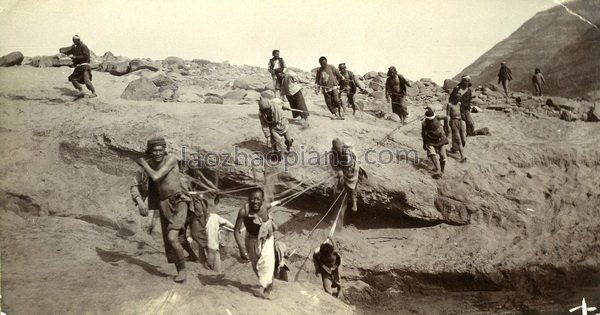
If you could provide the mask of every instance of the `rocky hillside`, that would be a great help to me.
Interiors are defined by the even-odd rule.
[[[129,197],[128,188],[147,139],[160,133],[167,138],[169,153],[183,160],[181,149],[199,153],[203,161],[216,154],[237,152],[260,157],[266,150],[257,115],[256,99],[271,86],[270,78],[264,68],[171,57],[161,61],[104,55],[95,59],[98,65],[93,78],[99,97],[75,99],[75,91],[66,78],[73,70],[58,63],[46,67],[30,64],[0,69],[0,239],[3,251],[2,273],[3,303],[11,313],[81,313],[93,311],[148,313],[162,306],[166,312],[191,312],[192,308],[212,306],[209,313],[283,312],[344,314],[357,311],[399,314],[541,309],[580,300],[582,291],[600,292],[598,195],[600,158],[597,129],[598,107],[593,103],[560,98],[537,98],[525,93],[514,93],[507,99],[488,84],[476,89],[476,128],[488,127],[492,135],[467,138],[467,163],[458,163],[452,154],[443,179],[433,180],[420,138],[420,119],[426,105],[442,114],[452,80],[440,86],[428,79],[414,80],[408,92],[409,124],[399,126],[383,94],[384,73],[370,72],[360,76],[366,92],[356,96],[361,112],[342,121],[331,121],[322,96],[313,94],[308,83],[304,93],[311,116],[309,128],[293,120],[289,122],[296,152],[326,152],[334,136],[352,142],[370,176],[361,186],[359,212],[346,218],[346,230],[335,235],[344,260],[344,279],[354,308],[323,295],[307,256],[328,234],[330,219],[320,224],[310,238],[309,233],[330,206],[332,178],[327,163],[263,165],[247,165],[240,157],[203,170],[211,179],[218,175],[222,189],[265,183],[268,174],[276,194],[306,191],[294,202],[273,212],[281,228],[277,236],[297,252],[290,260],[294,284],[278,283],[273,304],[251,297],[255,279],[248,265],[240,264],[232,236],[223,240],[225,275],[218,277],[198,264],[190,266],[190,285],[173,287],[167,278],[174,271],[164,260],[160,235],[145,232],[150,219],[138,216]],[[219,212],[233,221],[242,196],[225,195]],[[372,148],[381,161],[367,164],[364,154]],[[296,69],[304,81],[312,82],[312,74]],[[13,54],[23,64],[28,58]]]
[[[501,62],[506,62],[511,69],[513,74],[511,89],[517,91],[532,91],[531,78],[535,67],[540,67],[547,81],[546,94],[576,98],[579,97],[594,100],[600,98],[600,33],[597,26],[600,25],[600,0],[577,0],[564,3],[568,8],[595,24],[596,28],[568,12],[561,6],[557,6],[548,10],[538,13],[507,38],[497,44],[458,74],[455,79],[464,74],[471,74],[474,84],[497,83],[497,74]]]

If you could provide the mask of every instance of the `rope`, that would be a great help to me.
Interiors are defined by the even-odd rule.
[[[346,194],[345,190],[343,190],[337,197],[329,208],[325,214],[315,225],[310,231],[307,236],[307,240],[300,246],[295,249],[292,253],[296,252],[298,248],[301,248],[305,246],[307,241],[309,240],[313,233],[321,222],[323,222],[323,221],[331,211],[339,199],[342,195],[342,194]],[[280,239],[284,239],[287,235],[285,235]]]
[[[309,186],[304,189],[293,194],[280,200],[281,204],[277,204],[281,207],[285,206],[286,205],[290,202],[298,197],[307,191],[316,187],[320,185],[327,180],[330,179],[331,175],[327,173],[327,176],[326,176],[317,182]],[[281,201],[284,200],[286,201]]]
[[[338,213],[334,222],[330,230],[328,237],[329,239],[333,239],[333,237],[337,224],[343,208],[345,204],[345,202],[342,202],[338,211]],[[344,193],[347,195],[347,192]],[[342,199],[343,201],[346,199]]]
[[[306,241],[303,243],[301,247],[297,247],[290,255],[290,256],[294,254],[296,252],[298,248],[304,247],[308,241],[309,241],[312,234],[316,228],[324,219],[334,206],[341,195],[344,194],[344,198],[345,198],[347,194],[345,190],[338,195],[338,196],[325,215],[315,226],[311,231],[307,237]],[[308,254],[299,268],[294,278],[294,281],[298,281],[299,275],[300,274],[309,258],[310,254],[309,255]],[[339,218],[339,213],[341,213],[341,210],[344,204],[344,202],[343,201],[335,223],[334,224],[334,228],[337,223],[337,219]]]

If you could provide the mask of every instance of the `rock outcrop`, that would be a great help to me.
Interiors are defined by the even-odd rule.
[[[12,52],[4,56],[0,57],[0,67],[8,67],[21,64],[24,58],[24,55],[20,52],[16,51],[18,52]]]

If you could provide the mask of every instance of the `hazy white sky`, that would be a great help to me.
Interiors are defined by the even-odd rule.
[[[535,13],[557,5],[553,0],[333,0],[187,0],[183,1],[135,0],[0,0],[0,56],[12,51],[20,51],[29,56],[53,54],[61,47],[71,44],[71,36],[77,33],[98,56],[109,50],[116,55],[162,59],[173,55],[188,59],[199,58],[265,67],[273,49],[277,47],[288,65],[308,70],[318,66],[318,58],[324,54],[331,64],[346,63],[349,69],[361,74],[370,70],[385,71],[392,65],[411,80],[427,77],[439,82],[456,74],[495,44],[508,36]]]

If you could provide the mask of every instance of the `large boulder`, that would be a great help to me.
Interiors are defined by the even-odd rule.
[[[181,86],[177,91],[177,101],[181,102],[192,103],[204,103],[204,97],[203,97],[201,92],[198,88],[191,86]]]
[[[146,69],[152,71],[158,71],[160,67],[160,65],[156,62],[155,62],[150,59],[143,59],[138,58],[131,60],[129,63],[130,70],[131,72],[143,69]]]
[[[205,66],[212,63],[211,62],[211,61],[203,59],[193,59],[192,62],[198,64],[200,66]]]
[[[590,108],[590,109],[587,116],[587,121],[594,122],[600,122],[600,106],[596,103],[593,108]]]
[[[239,100],[237,101],[244,99],[247,94],[246,90],[237,89],[228,92],[223,95],[223,98],[226,99]]]
[[[24,55],[20,52],[16,51],[18,52],[12,52],[4,56],[0,57],[0,67],[8,67],[21,64],[24,58]]]
[[[483,89],[483,93],[484,93],[488,96],[493,97],[499,99],[503,98],[506,96],[502,93],[494,91],[491,89],[486,87],[486,88]]]
[[[443,89],[446,91],[451,91],[455,87],[457,86],[459,82],[455,80],[449,79],[445,79],[443,85]]]
[[[47,67],[52,67],[55,63],[54,59],[58,59],[53,56],[36,56],[32,58],[31,65],[34,67],[42,68]]]
[[[130,72],[129,61],[125,60],[120,60],[122,61],[105,61],[100,64],[98,68],[98,71],[105,72],[107,72],[114,75],[121,76],[126,74]]]
[[[173,56],[170,56],[163,60],[163,65],[167,67],[176,66],[176,68],[184,68],[185,64],[185,62],[182,58]]]
[[[149,79],[145,77],[142,77],[138,79],[130,82],[120,97],[124,99],[130,100],[145,101],[151,101],[159,98],[159,90],[157,86]]]
[[[249,90],[251,91],[245,91],[247,92],[245,97],[243,98],[250,101],[256,101],[260,99],[261,95],[262,94],[258,92],[253,90]]]
[[[420,90],[419,89],[417,85],[413,84],[412,86],[408,87],[407,86],[406,95],[410,97],[414,97],[418,95]]]
[[[383,90],[384,89],[385,81],[378,77],[377,77],[370,81],[368,87],[375,91]]]
[[[275,97],[275,93],[271,90],[267,90],[262,92],[261,91],[260,96],[263,98],[270,99],[274,99]]]
[[[369,93],[369,95],[377,100],[385,100],[385,92],[383,91],[373,91]]]
[[[122,61],[123,57],[116,57],[112,52],[108,51],[101,57],[100,57],[103,61],[114,62],[118,62]]]
[[[205,93],[204,103],[213,104],[223,104],[223,99],[220,95],[212,93],[207,93],[206,95]]]
[[[65,66],[72,66],[73,64],[73,60],[69,57],[66,55],[62,54],[58,54],[57,56],[56,54],[56,58],[53,58],[53,66],[58,66],[56,67]]]
[[[374,71],[370,71],[368,72],[364,75],[364,79],[366,80],[370,80],[375,78],[378,77],[378,72]]]
[[[578,120],[578,118],[575,114],[570,111],[566,110],[562,110],[560,115],[560,119],[562,120],[569,121],[574,121]]]
[[[575,111],[582,107],[582,106],[587,105],[580,102],[578,102],[574,100],[561,97],[551,97],[553,98],[548,98],[546,102],[546,105],[553,107],[558,110],[562,110],[562,109],[571,111]]]
[[[163,73],[157,73],[150,78],[153,83],[158,87],[165,89],[169,89],[176,90],[178,89],[178,86],[173,79],[172,79]]]
[[[260,92],[270,89],[272,82],[266,82],[266,79],[262,79],[257,76],[243,76],[234,80],[233,85],[234,88],[248,90],[254,90]]]

